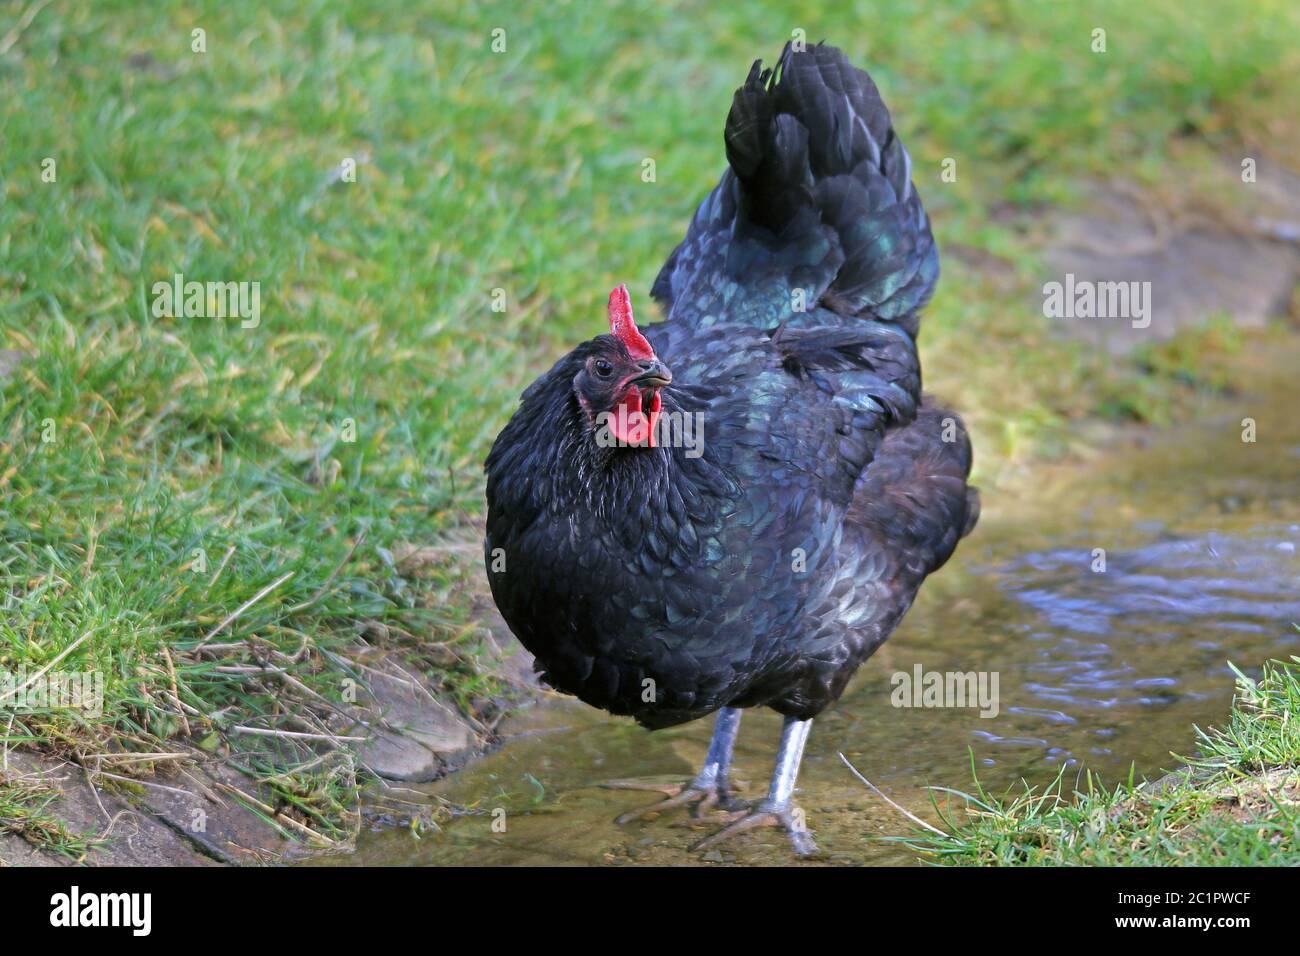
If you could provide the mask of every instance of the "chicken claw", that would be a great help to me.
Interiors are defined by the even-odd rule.
[[[692,816],[699,818],[710,811],[717,809],[726,811],[735,810],[738,804],[730,792],[736,786],[720,787],[715,784],[703,784],[697,779],[688,783],[657,783],[653,781],[625,780],[612,780],[601,784],[602,788],[658,792],[664,794],[665,799],[650,805],[623,813],[614,820],[616,824],[621,825],[684,807],[690,807]]]
[[[819,851],[810,831],[804,822],[804,813],[792,804],[778,805],[764,799],[747,812],[732,815],[732,821],[716,832],[691,846],[691,852],[704,851],[734,837],[754,829],[769,827],[782,827],[789,835],[796,854],[803,858],[817,855]]]

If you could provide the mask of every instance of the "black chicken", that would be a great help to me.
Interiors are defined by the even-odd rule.
[[[938,259],[926,214],[911,182],[910,163],[873,81],[828,45],[799,50],[787,45],[774,71],[755,63],[733,101],[724,132],[729,168],[701,206],[652,288],[668,319],[638,332],[625,287],[609,296],[610,331],[577,347],[529,387],[487,459],[487,565],[495,603],[550,685],[655,730],[719,712],[702,773],[647,811],[692,803],[735,810],[727,775],[741,708],[769,706],[787,718],[770,790],[753,808],[720,815],[730,823],[698,848],[759,825],[784,825],[801,854],[816,850],[790,800],[812,718],[837,699],[855,670],[893,632],[926,576],[941,566],[978,518],[977,490],[967,486],[972,451],[960,419],[923,398],[916,344],[919,314],[938,280]],[[681,440],[695,422],[702,426],[702,449]]]

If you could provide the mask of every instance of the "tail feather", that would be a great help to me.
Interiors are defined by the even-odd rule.
[[[938,258],[925,211],[911,181],[911,165],[875,84],[837,49],[822,45],[796,51],[788,43],[774,70],[755,63],[733,99],[724,134],[729,169],[697,211],[685,238],[662,269],[652,291],[673,321],[703,326],[725,321],[774,327],[801,311],[827,310],[844,317],[862,317],[894,322],[915,336],[918,312],[930,298],[938,276]]]

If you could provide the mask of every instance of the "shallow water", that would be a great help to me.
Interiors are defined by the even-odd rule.
[[[898,633],[862,669],[839,704],[815,723],[800,778],[799,801],[825,855],[811,864],[916,862],[911,852],[878,837],[908,833],[911,824],[855,781],[836,755],[840,751],[892,799],[922,815],[930,815],[928,785],[969,787],[971,751],[984,787],[1000,790],[1022,779],[1042,785],[1063,765],[1089,769],[1107,781],[1158,775],[1193,749],[1193,725],[1208,726],[1225,718],[1234,686],[1228,660],[1252,673],[1264,659],[1300,653],[1300,513],[1300,389],[1292,379],[1300,354],[1269,355],[1243,376],[1247,389],[1191,426],[1120,448],[1088,465],[1045,470],[1023,494],[985,494],[985,517],[948,567],[930,580]],[[601,779],[656,776],[677,780],[692,776],[708,742],[711,720],[652,734],[571,701],[554,698],[511,719],[501,749],[427,790],[461,809],[451,822],[417,840],[406,829],[367,829],[347,863],[439,864],[694,863],[684,849],[702,834],[666,817],[621,828],[611,823],[615,814],[653,800],[656,795],[595,789]],[[976,708],[893,707],[891,674],[927,671],[997,672],[999,712],[982,718]],[[781,724],[777,714],[746,712],[736,752],[736,774],[753,794],[764,790]],[[782,833],[768,829],[723,847],[719,859],[749,864],[794,862]],[[1258,442],[1240,441],[1244,416],[1256,418]],[[493,811],[505,810],[505,833],[493,832]],[[1097,548],[1105,549],[1105,571],[1094,570]]]

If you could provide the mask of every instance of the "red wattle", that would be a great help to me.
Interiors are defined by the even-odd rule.
[[[614,436],[624,445],[655,447],[655,432],[662,405],[661,398],[657,391],[651,401],[648,415],[642,411],[641,391],[634,387],[628,389],[623,398],[616,405],[609,422],[609,427]]]

